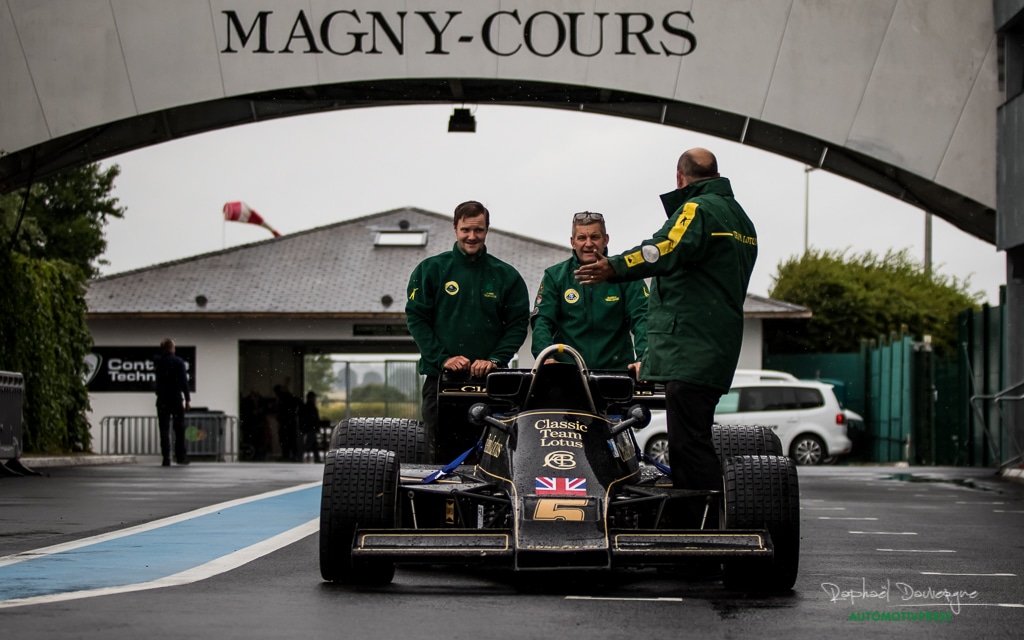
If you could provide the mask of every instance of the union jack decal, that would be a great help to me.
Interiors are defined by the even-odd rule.
[[[587,495],[586,478],[545,477],[536,477],[535,489],[536,495]]]

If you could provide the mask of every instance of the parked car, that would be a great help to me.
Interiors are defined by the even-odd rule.
[[[715,421],[723,425],[758,425],[770,427],[779,437],[784,451],[799,465],[813,465],[834,462],[838,457],[851,453],[852,445],[848,428],[862,428],[863,418],[857,413],[842,407],[830,383],[792,379],[770,379],[750,380],[751,376],[737,373],[732,389],[722,397],[716,409]],[[649,426],[636,433],[638,444],[643,452],[660,462],[668,464],[668,442],[665,412],[655,412]]]

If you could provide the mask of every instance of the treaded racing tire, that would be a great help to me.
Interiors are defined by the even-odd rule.
[[[713,424],[712,429],[712,441],[722,463],[731,456],[744,455],[785,455],[780,439],[771,428],[762,426],[742,425],[729,425]]]
[[[332,430],[329,446],[330,450],[346,447],[358,447],[384,449],[396,452],[400,461],[409,464],[425,464],[430,462],[426,431],[422,421],[400,418],[372,417],[355,417],[342,420]]]
[[[726,561],[723,566],[723,582],[727,589],[751,591],[786,591],[792,589],[798,574],[800,538],[799,513],[799,489],[796,464],[788,457],[773,455],[756,456],[734,456],[726,460],[723,468],[725,529],[768,529],[774,549],[773,558],[751,560],[735,559]]]
[[[356,448],[343,448],[326,452],[320,516],[319,549],[320,572],[324,580],[374,586],[388,585],[393,579],[395,570],[394,562],[375,560],[356,560],[351,556],[356,528],[394,528],[397,523],[397,498],[400,470],[400,464],[394,452],[378,449]]]

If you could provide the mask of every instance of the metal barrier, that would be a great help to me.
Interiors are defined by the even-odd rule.
[[[1024,450],[1017,441],[1012,430],[1008,429],[1001,407],[1001,403],[1017,402],[1024,400],[1024,380],[995,394],[980,394],[971,396],[969,402],[985,434],[992,455],[1001,470],[1024,459]],[[981,402],[992,401],[997,425],[990,425],[986,413],[982,408]],[[1011,448],[1012,457],[1007,458],[1007,443]],[[999,432],[992,431],[994,426],[1002,427]]]
[[[219,461],[238,461],[237,417],[217,412],[185,412],[185,428],[186,450],[189,456],[199,458],[207,457]],[[161,455],[158,418],[154,416],[106,416],[100,420],[100,453],[111,455]],[[172,429],[172,444],[174,436]]]
[[[24,379],[21,373],[0,371],[0,461],[18,459],[22,453],[23,433],[23,419],[22,412],[24,393]]]

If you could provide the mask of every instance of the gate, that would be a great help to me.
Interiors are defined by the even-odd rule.
[[[185,412],[185,429],[186,451],[190,457],[211,459],[217,461],[237,461],[237,418],[218,412]],[[110,455],[161,455],[158,420],[157,416],[105,416],[100,423],[100,453]]]

